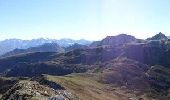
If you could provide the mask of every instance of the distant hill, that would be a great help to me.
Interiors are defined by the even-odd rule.
[[[85,49],[89,47],[86,45],[84,45],[76,43],[74,44],[69,46],[65,48],[65,50],[66,52],[71,51],[77,49]]]
[[[162,33],[160,31],[159,33],[152,37],[147,39],[148,40],[167,40],[169,38],[167,37]]]
[[[19,49],[26,49],[32,47],[34,47],[42,45],[46,43],[56,43],[63,47],[67,47],[76,43],[82,44],[83,45],[87,45],[91,43],[91,41],[88,41],[83,39],[79,40],[65,39],[55,40],[57,39],[48,39],[41,38],[37,39],[28,40],[14,39],[8,39],[1,41],[0,42],[0,55],[4,54],[8,52],[18,48]]]
[[[57,43],[45,43],[45,44],[35,47],[31,47],[27,49],[15,49],[12,51],[8,52],[1,56],[2,57],[12,56],[20,54],[28,53],[39,52],[51,52],[64,53],[65,52],[64,48],[60,47]]]
[[[134,41],[137,39],[133,36],[124,34],[119,34],[121,35],[113,36],[108,36],[102,40],[100,41],[96,41],[94,42],[89,46],[93,47],[105,45],[116,46],[121,46],[121,45],[129,43]]]

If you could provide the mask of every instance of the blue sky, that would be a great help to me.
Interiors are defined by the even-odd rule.
[[[121,33],[125,33],[133,35],[139,38],[145,38],[153,35],[161,31],[162,32],[170,37],[170,0],[0,0],[0,41],[9,38],[13,38],[28,39],[44,37],[45,38],[57,38],[55,39],[65,38],[80,39],[82,38],[92,40],[98,40],[103,38],[109,35],[116,35]]]

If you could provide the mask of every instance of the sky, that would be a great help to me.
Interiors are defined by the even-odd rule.
[[[46,38],[59,39],[63,38],[80,39],[95,40],[99,40],[107,36],[112,36],[123,33],[133,35],[137,38],[145,39],[146,38],[154,35],[160,32],[164,33],[165,35],[170,36],[170,0],[0,0],[0,40],[12,38],[26,39],[41,38],[39,37]]]

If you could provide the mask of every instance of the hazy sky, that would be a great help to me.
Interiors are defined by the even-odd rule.
[[[167,35],[170,35],[170,0],[0,0],[0,40],[8,38],[14,38],[29,39],[42,37],[49,38],[57,38],[55,39],[64,38],[69,38],[78,39],[82,38],[92,40],[97,40],[103,38],[108,35],[115,35],[120,33],[124,33],[131,34],[139,38],[145,38],[153,35],[161,31]]]

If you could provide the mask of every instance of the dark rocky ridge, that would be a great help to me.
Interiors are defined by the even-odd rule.
[[[168,36],[167,38],[163,33],[159,32],[159,33],[152,37],[147,39],[148,40],[168,40]]]

